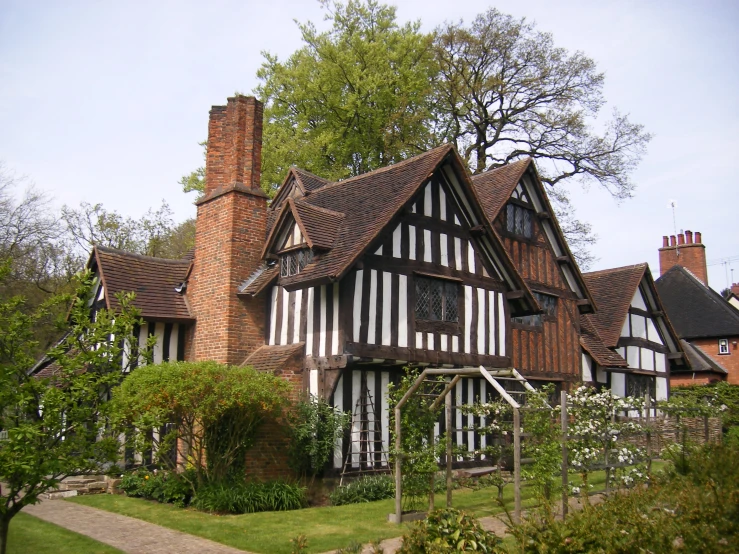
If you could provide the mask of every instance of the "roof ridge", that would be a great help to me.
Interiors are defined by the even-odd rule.
[[[295,171],[299,173],[306,174],[319,180],[324,181],[327,183],[331,183],[332,181],[331,180],[317,175],[296,165],[292,165],[291,168],[295,170]]]
[[[381,174],[393,169],[401,168],[428,156],[429,157],[438,151],[446,149],[450,151],[454,147],[448,143],[393,164],[382,167],[374,170],[350,177],[346,179],[330,183],[313,192],[310,196],[314,197],[327,190],[335,188],[337,186],[353,182],[361,178],[365,178],[369,176]]]
[[[583,277],[587,276],[591,276],[599,274],[612,273],[640,268],[643,269],[648,267],[648,263],[644,262],[641,263],[624,266],[593,271],[582,273]]]
[[[294,201],[295,206],[303,206],[319,211],[328,215],[333,215],[341,218],[345,217],[345,213],[332,210],[319,206],[310,203],[308,198],[302,198]]]
[[[94,249],[106,253],[148,261],[160,262],[184,265],[189,265],[192,260],[184,258],[176,259],[149,256],[130,252],[102,245],[94,245]]]

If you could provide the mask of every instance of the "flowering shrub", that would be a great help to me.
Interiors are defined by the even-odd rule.
[[[642,423],[632,420],[622,420],[623,415],[635,412],[640,413],[644,406],[644,400],[637,398],[622,398],[612,394],[610,390],[598,391],[592,387],[580,386],[573,393],[568,395],[568,413],[571,417],[568,432],[569,437],[568,444],[570,465],[581,475],[583,486],[570,489],[573,494],[586,494],[591,487],[588,481],[589,474],[593,469],[606,468],[607,487],[614,484],[621,486],[630,487],[647,478],[644,450],[625,440],[630,436],[644,432]]]

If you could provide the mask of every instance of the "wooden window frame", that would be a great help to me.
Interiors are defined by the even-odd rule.
[[[730,355],[730,350],[729,341],[728,337],[723,339],[719,339],[718,342],[718,354],[721,355]]]

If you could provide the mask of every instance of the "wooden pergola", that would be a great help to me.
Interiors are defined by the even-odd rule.
[[[514,460],[515,514],[516,521],[520,520],[521,504],[520,484],[521,476],[521,443],[520,414],[521,405],[510,394],[525,394],[525,391],[507,391],[500,381],[515,381],[521,384],[527,392],[535,390],[522,375],[514,368],[495,370],[488,370],[482,366],[450,369],[438,368],[425,368],[395,407],[395,447],[397,454],[395,462],[395,513],[389,515],[389,520],[399,524],[403,522],[402,507],[402,461],[400,453],[402,445],[401,438],[401,409],[425,382],[439,383],[427,378],[437,376],[452,377],[431,405],[430,410],[436,410],[443,400],[445,402],[446,436],[446,471],[447,507],[451,507],[452,497],[452,418],[452,397],[450,393],[461,379],[467,377],[483,377],[513,409]],[[432,487],[429,497],[429,511],[434,510],[434,492]]]

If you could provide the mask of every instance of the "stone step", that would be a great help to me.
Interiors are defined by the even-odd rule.
[[[52,500],[73,497],[78,495],[77,490],[58,490],[56,491],[52,491],[40,495],[40,498],[45,499]]]

